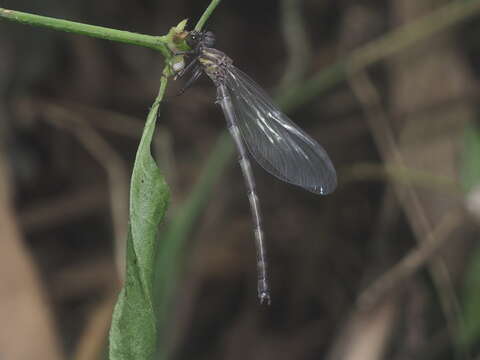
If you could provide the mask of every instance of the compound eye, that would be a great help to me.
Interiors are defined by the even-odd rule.
[[[199,41],[199,37],[197,33],[195,32],[190,32],[186,38],[185,40],[188,45],[192,48],[193,48],[197,45]]]

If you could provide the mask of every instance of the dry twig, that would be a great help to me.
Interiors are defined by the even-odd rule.
[[[405,163],[396,143],[393,131],[390,127],[388,121],[388,117],[384,111],[381,103],[380,96],[365,71],[361,71],[349,78],[350,86],[364,109],[367,120],[375,142],[385,163],[390,163],[400,167],[406,167]],[[431,273],[441,300],[442,306],[447,322],[452,338],[454,336],[458,321],[460,321],[461,317],[458,303],[448,270],[444,262],[441,258],[437,257],[430,260],[429,267]],[[423,234],[434,234],[434,231],[427,218],[424,210],[414,189],[411,184],[403,187],[398,186],[394,186],[395,191],[403,207],[414,232],[419,243],[427,242],[432,240],[423,237]]]
[[[125,245],[128,228],[128,174],[124,161],[102,136],[92,128],[80,117],[54,105],[44,106],[44,111],[45,119],[56,126],[72,132],[86,149],[98,162],[105,170],[107,175],[109,186],[110,204],[113,229],[115,241],[115,256],[119,275],[122,279],[125,267],[124,261],[125,259]]]

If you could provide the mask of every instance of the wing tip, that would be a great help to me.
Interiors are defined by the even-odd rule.
[[[313,193],[320,195],[327,195],[332,193],[336,190],[338,183],[337,185],[337,180],[336,175],[335,177],[326,182],[325,182],[321,185],[316,185],[309,187],[304,187],[308,190]]]

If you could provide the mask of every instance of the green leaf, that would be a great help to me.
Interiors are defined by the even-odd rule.
[[[114,310],[110,335],[110,360],[152,360],[156,351],[157,331],[157,321],[154,308],[153,287],[156,248],[158,227],[166,212],[169,200],[169,191],[164,179],[151,154],[151,143],[160,102],[164,95],[167,82],[166,76],[162,78],[159,94],[148,115],[143,134],[137,152],[131,180],[130,199],[130,223],[127,244],[127,267],[125,283]]]

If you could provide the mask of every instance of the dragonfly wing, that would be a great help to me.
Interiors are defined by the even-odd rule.
[[[250,153],[261,166],[271,174],[284,181],[301,187],[318,194],[329,194],[336,188],[337,182],[335,169],[325,150],[314,140],[296,125],[276,106],[268,95],[247,75],[232,65],[227,72],[225,84],[231,93],[232,100],[238,120],[238,127]]]

